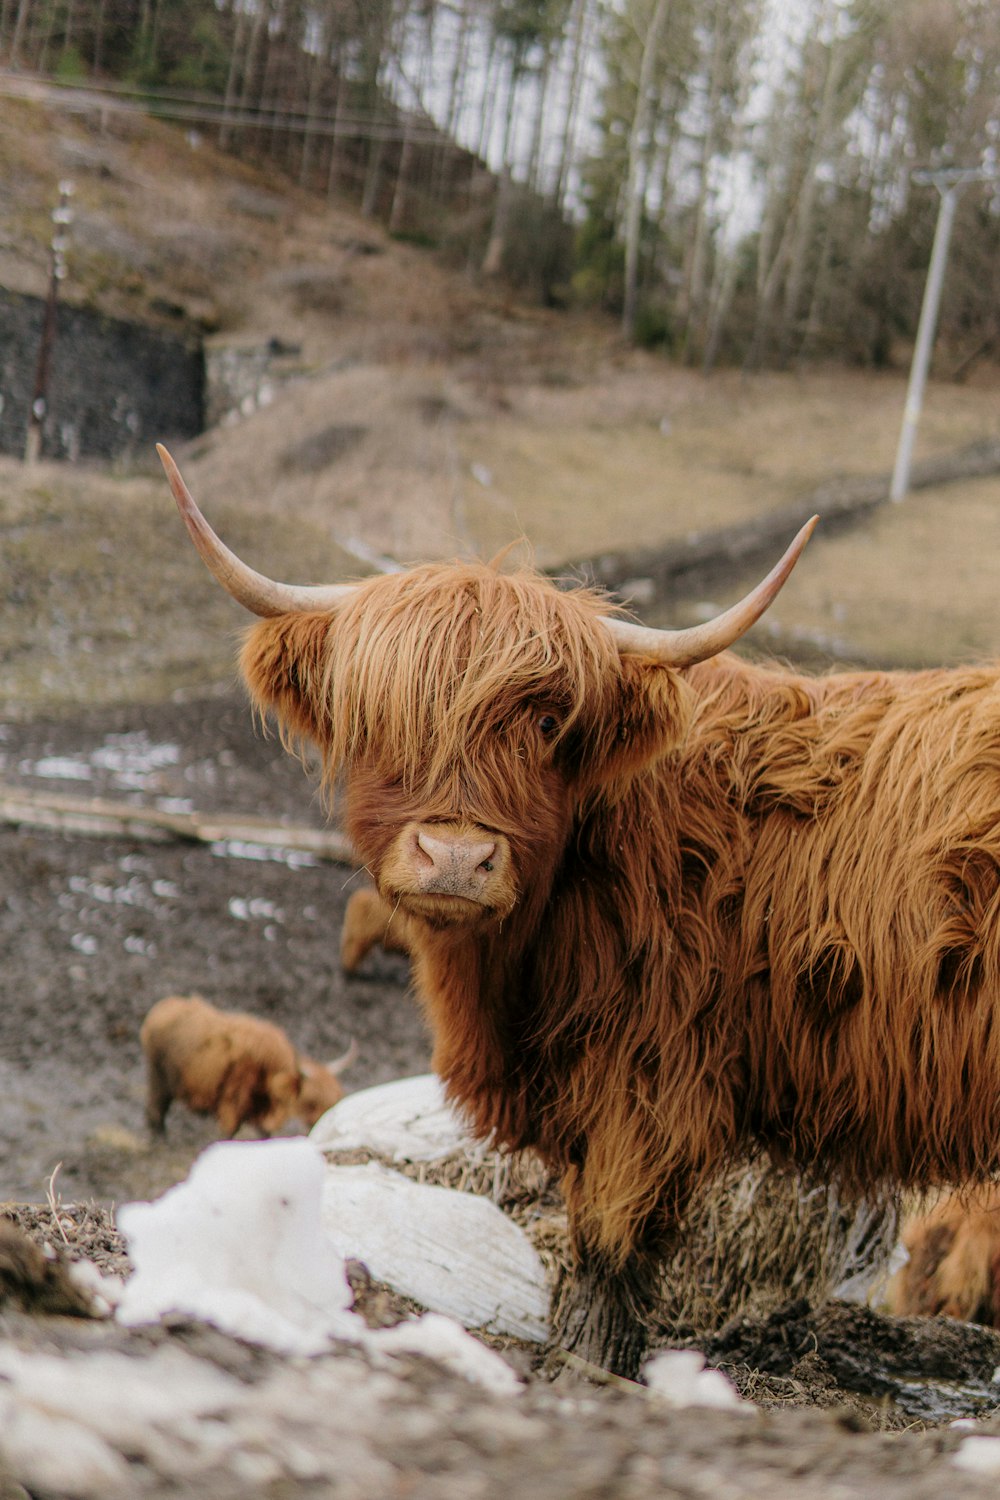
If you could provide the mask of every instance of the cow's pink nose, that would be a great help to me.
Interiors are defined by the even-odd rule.
[[[417,830],[416,843],[418,851],[417,863],[422,878],[438,878],[459,884],[479,885],[483,876],[488,876],[494,867],[492,862],[497,850],[497,840],[489,837],[477,838],[462,833],[432,832],[425,827]]]

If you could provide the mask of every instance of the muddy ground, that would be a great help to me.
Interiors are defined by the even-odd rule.
[[[146,1011],[162,995],[197,992],[224,1008],[245,1008],[283,1025],[303,1051],[331,1059],[356,1040],[359,1055],[344,1083],[356,1088],[427,1068],[429,1048],[418,1009],[407,993],[408,968],[401,958],[375,953],[351,979],[339,972],[337,945],[344,903],[360,876],[353,867],[253,847],[62,836],[42,829],[1,826],[0,831],[0,931],[4,957],[4,1000],[0,1020],[0,1197],[43,1201],[53,1171],[63,1198],[117,1202],[158,1193],[182,1175],[194,1152],[214,1137],[212,1127],[176,1107],[168,1121],[167,1146],[149,1144],[143,1118],[143,1074],[137,1030]],[[255,729],[241,699],[236,695],[161,706],[98,711],[55,720],[6,724],[0,748],[7,785],[166,807],[253,814],[321,825],[323,814],[301,767]]]

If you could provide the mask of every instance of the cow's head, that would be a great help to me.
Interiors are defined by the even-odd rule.
[[[343,777],[349,833],[387,902],[436,927],[500,922],[530,895],[542,900],[582,805],[615,800],[637,772],[677,746],[687,723],[687,687],[681,670],[724,650],[758,619],[783,585],[815,522],[804,526],[776,568],[746,599],[709,623],[682,631],[654,631],[608,615],[609,600],[586,588],[563,590],[535,571],[504,573],[484,563],[431,564],[349,585],[303,588],[278,584],[246,567],[214,536],[165,451],[160,449],[171,487],[196,546],[217,580],[261,621],[247,635],[240,664],[256,706],[275,715],[288,741],[310,740],[320,749],[328,782]]]

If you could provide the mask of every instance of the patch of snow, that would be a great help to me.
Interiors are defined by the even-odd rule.
[[[964,1439],[952,1458],[953,1465],[968,1472],[989,1475],[1000,1475],[1000,1438],[988,1436],[972,1436]]]
[[[240,921],[260,920],[284,922],[284,912],[269,900],[262,898],[254,898],[230,897],[228,904],[229,915]]]
[[[319,1212],[325,1165],[322,1154],[305,1138],[290,1140],[216,1143],[197,1159],[187,1180],[153,1203],[130,1203],[119,1209],[118,1222],[136,1268],[116,1313],[121,1322],[131,1325],[158,1321],[165,1313],[178,1312],[206,1320],[231,1333],[289,1353],[314,1354],[326,1348],[330,1337],[347,1331],[351,1294],[342,1263],[323,1231]]]
[[[377,1331],[370,1345],[377,1351],[395,1354],[417,1354],[434,1360],[473,1383],[483,1386],[498,1394],[516,1394],[523,1386],[511,1366],[500,1356],[473,1338],[455,1321],[435,1313],[426,1313],[419,1319],[401,1322],[394,1327]]]
[[[210,846],[210,852],[217,857],[233,858],[258,861],[269,861],[283,864],[290,869],[316,867],[320,861],[308,851],[263,844],[235,839],[214,841]]]
[[[719,1370],[706,1368],[705,1356],[696,1349],[663,1351],[648,1361],[643,1370],[643,1379],[652,1393],[675,1408],[706,1407],[721,1409],[739,1409],[752,1412],[755,1408],[741,1398],[728,1378]]]
[[[542,1268],[525,1236],[490,1203],[449,1189],[423,1188],[387,1171],[382,1176],[416,1189],[417,1197],[402,1208],[390,1185],[368,1182],[372,1221],[359,1225],[348,1193],[329,1188],[331,1174],[320,1151],[305,1137],[262,1142],[219,1142],[201,1154],[187,1179],[154,1202],[123,1205],[117,1217],[136,1270],[126,1282],[92,1273],[88,1286],[123,1324],[136,1327],[175,1313],[209,1322],[229,1334],[289,1354],[311,1356],[327,1352],[332,1338],[358,1343],[378,1358],[420,1354],[501,1395],[520,1390],[520,1381],[504,1360],[472,1337],[461,1324],[435,1312],[392,1329],[371,1331],[352,1310],[341,1239],[379,1276],[385,1226],[394,1221],[398,1250],[407,1264],[426,1254],[430,1268],[415,1278],[422,1289],[470,1279],[466,1295],[455,1299],[470,1321],[530,1337],[544,1337],[547,1296]],[[428,1208],[427,1195],[454,1200],[458,1208],[442,1217],[436,1205]],[[511,1298],[512,1318],[498,1303]],[[525,1266],[537,1283],[525,1287]],[[147,1421],[167,1420],[169,1412],[162,1411]]]
[[[26,760],[19,763],[18,770],[20,774],[46,779],[88,781],[92,779],[92,768],[87,762],[64,756],[49,756],[33,762]]]

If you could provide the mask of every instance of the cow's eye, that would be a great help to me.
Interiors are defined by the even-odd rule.
[[[536,718],[536,726],[543,737],[550,738],[555,734],[559,727],[559,720],[556,715],[548,711],[541,711]]]

